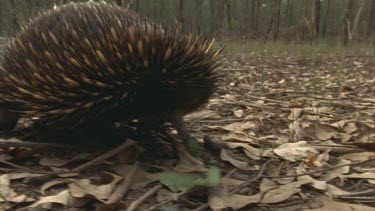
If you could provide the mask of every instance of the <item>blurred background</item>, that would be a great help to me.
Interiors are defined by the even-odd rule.
[[[114,3],[137,12],[142,15],[168,26],[176,23],[187,30],[197,31],[210,35],[215,35],[221,40],[228,43],[227,51],[238,51],[248,53],[279,53],[293,51],[309,53],[311,46],[327,52],[338,50],[346,52],[345,47],[350,46],[352,54],[373,54],[375,39],[375,0],[188,0],[105,0],[109,3]],[[0,29],[1,45],[6,44],[9,37],[13,37],[17,32],[22,24],[26,23],[30,18],[35,17],[38,13],[51,8],[55,5],[67,4],[71,0],[0,0],[1,4],[0,11]],[[272,42],[272,48],[267,44]]]

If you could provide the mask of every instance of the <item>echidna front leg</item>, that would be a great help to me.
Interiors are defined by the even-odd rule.
[[[185,143],[188,142],[191,137],[191,136],[187,128],[186,129],[186,125],[181,115],[173,115],[171,116],[170,116],[169,120],[174,128],[177,130],[178,134],[180,137]]]
[[[169,118],[169,120],[172,124],[172,125],[177,131],[180,138],[182,139],[183,143],[178,142],[174,143],[176,144],[176,148],[179,158],[179,165],[175,166],[178,170],[179,168],[184,171],[194,171],[205,172],[206,170],[203,163],[200,159],[193,156],[189,151],[187,146],[191,138],[192,138],[181,115],[174,115]],[[183,167],[180,166],[182,165]]]

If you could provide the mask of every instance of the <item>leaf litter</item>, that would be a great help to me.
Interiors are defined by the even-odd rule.
[[[375,206],[374,191],[375,186],[374,83],[375,61],[367,57],[339,57],[317,56],[313,58],[283,57],[247,57],[240,55],[226,55],[225,78],[206,108],[185,117],[191,132],[201,145],[196,159],[187,155],[172,156],[166,160],[156,156],[143,160],[134,168],[144,151],[134,143],[98,160],[99,152],[79,152],[71,149],[49,150],[40,150],[36,147],[18,147],[19,139],[10,140],[0,139],[0,210],[11,210],[35,208],[50,210],[66,209],[91,210],[137,209],[142,210],[221,210],[225,209],[278,210],[373,210]],[[124,189],[116,202],[107,203],[119,187]],[[90,165],[81,165],[94,160]]]

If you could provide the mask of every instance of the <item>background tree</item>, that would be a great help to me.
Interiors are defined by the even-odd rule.
[[[217,35],[219,38],[235,40],[236,39],[247,40],[248,38],[262,40],[283,40],[293,42],[302,42],[311,41],[319,37],[333,42],[340,41],[345,44],[364,41],[374,43],[375,29],[375,0],[193,0],[189,1],[180,0],[105,0],[109,3],[114,3],[135,11],[155,21],[167,25],[172,25],[177,22],[184,30],[200,31],[204,33]],[[1,0],[0,15],[0,37],[11,37],[19,30],[19,26],[35,16],[40,12],[58,5],[69,3],[73,0]],[[81,2],[86,0],[75,0]]]

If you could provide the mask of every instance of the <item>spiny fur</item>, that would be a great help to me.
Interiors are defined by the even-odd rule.
[[[102,3],[88,2],[84,3],[73,3],[55,8],[41,15],[25,27],[6,50],[0,61],[0,104],[4,104],[8,108],[26,118],[37,117],[46,125],[66,125],[66,127],[73,127],[95,119],[115,121],[132,118],[146,118],[161,117],[171,114],[184,115],[205,104],[212,93],[218,78],[217,68],[219,67],[219,51],[213,48],[214,41],[201,36],[163,28],[156,24],[118,6]]]

